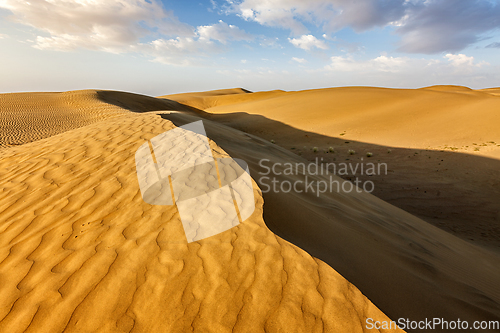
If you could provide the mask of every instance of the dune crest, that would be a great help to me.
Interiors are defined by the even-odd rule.
[[[204,97],[206,107],[200,109],[212,114],[246,113],[252,115],[261,115],[304,131],[333,136],[345,135],[345,138],[381,145],[410,148],[431,149],[444,149],[446,144],[462,152],[476,153],[474,144],[479,145],[490,141],[500,144],[500,133],[497,129],[500,123],[500,99],[492,94],[463,87],[437,86],[420,89],[395,89],[371,87],[345,87],[309,90],[294,92],[262,92],[240,95],[236,101],[233,96]],[[496,145],[480,147],[479,153],[488,156],[499,157],[500,147]],[[194,100],[199,97],[195,94],[185,95],[180,102],[191,106],[189,98]],[[175,95],[167,95],[163,98],[178,100]]]
[[[102,102],[97,92],[72,92],[60,94],[14,96],[1,95],[2,111],[15,109],[18,100],[31,107],[44,102],[48,114],[27,108],[22,111],[25,116],[8,120],[14,127],[13,134],[28,122],[22,139],[9,133],[1,139],[7,145],[19,145],[0,150],[1,187],[0,202],[0,331],[4,332],[130,332],[248,332],[365,332],[365,319],[390,320],[356,288],[329,266],[269,231],[262,218],[264,203],[259,188],[254,184],[256,210],[248,220],[234,228],[205,240],[187,244],[176,207],[151,206],[141,199],[135,171],[134,154],[138,147],[152,137],[175,127],[171,122],[151,113],[136,113]],[[161,108],[164,102],[129,95],[124,107],[144,112]],[[211,140],[211,145],[215,158],[228,155]],[[50,132],[33,129],[61,124],[59,128]],[[107,100],[125,95],[108,93]],[[37,125],[38,119],[46,119],[44,124]],[[33,119],[24,119],[33,113]]]
[[[491,157],[500,151],[498,97],[481,92],[462,93],[414,89],[393,89],[370,87],[342,87],[285,93],[270,99],[260,99],[247,93],[243,102],[216,106],[203,110],[195,110],[196,114],[210,120],[207,124],[207,133],[232,156],[246,158],[254,172],[265,171],[258,163],[264,159],[282,166],[286,163],[352,164],[387,163],[387,173],[368,175],[341,175],[344,180],[375,181],[374,195],[328,192],[318,197],[295,192],[265,193],[264,221],[274,232],[328,263],[355,285],[390,317],[465,319],[499,320],[500,316],[500,288],[497,282],[500,276],[500,235],[498,231],[500,193],[498,189],[498,172],[500,160]],[[229,141],[219,135],[225,131],[221,124],[244,132],[248,139],[235,142]],[[305,180],[295,174],[286,176],[282,173],[276,177],[281,183]],[[173,114],[165,117],[181,125],[187,121],[185,115]],[[317,176],[318,181],[330,181],[329,176]]]
[[[182,104],[198,109],[205,110],[217,106],[238,104],[248,102],[271,98],[287,94],[285,91],[279,90],[252,93],[246,90],[240,89],[231,89],[229,90],[220,90],[204,92],[198,92],[159,96],[158,98],[166,100],[174,100]]]

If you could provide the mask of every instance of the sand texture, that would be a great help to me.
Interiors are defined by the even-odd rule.
[[[210,108],[198,109],[200,97],[197,93],[167,96],[192,107],[192,113],[209,120],[207,132],[230,156],[244,158],[250,165],[254,178],[259,184],[260,160],[268,159],[273,163],[297,163],[319,159],[329,162],[346,163],[379,162],[388,164],[388,173],[374,176],[356,174],[360,179],[375,181],[374,195],[347,193],[325,193],[320,198],[302,193],[264,193],[264,220],[272,231],[329,264],[356,286],[391,318],[409,318],[414,320],[439,317],[448,320],[500,320],[500,180],[498,174],[500,145],[500,100],[493,89],[478,91],[456,86],[436,86],[423,89],[397,89],[350,87],[294,92],[277,91],[212,97],[202,94],[203,103]],[[247,133],[246,143],[226,141],[218,134],[223,132],[222,124]],[[279,175],[277,180],[294,182],[304,179],[296,175]],[[181,125],[188,121],[175,114],[166,117]],[[318,180],[329,181],[327,177],[317,176]],[[349,155],[348,150],[355,150],[355,155]],[[354,176],[341,176],[350,180]]]
[[[381,255],[392,252],[381,265],[401,265],[404,270],[428,279],[425,263],[405,268],[403,259],[420,254],[426,258],[431,256],[422,249],[431,246],[433,251],[443,246],[439,239],[449,240],[447,253],[460,252],[462,244],[422,221],[369,195],[356,196],[340,194],[319,202],[303,196],[294,209],[303,211],[292,219],[282,201],[265,202],[257,185],[253,183],[256,208],[251,217],[236,227],[215,236],[187,244],[176,206],[152,206],[142,200],[136,175],[134,155],[140,145],[157,135],[187,122],[200,119],[194,111],[175,102],[119,92],[79,91],[66,93],[0,94],[1,138],[0,167],[0,332],[363,332],[365,319],[390,320],[353,285],[328,265],[270,231],[263,219],[263,211],[281,212],[282,227],[289,225],[293,237],[320,244],[325,241],[321,225],[327,215],[337,220],[324,209],[334,210],[344,228],[359,230],[360,241],[370,232],[370,243],[342,251],[359,254],[369,246]],[[299,157],[253,136],[213,122],[206,123],[214,157],[227,157],[226,152],[240,148],[254,171],[255,159],[262,156],[282,159]],[[488,285],[488,276],[474,280],[466,271],[454,285],[473,288],[473,293],[497,302],[498,285]],[[447,266],[452,272],[458,259],[439,256],[433,258],[441,270],[442,260],[453,262]],[[351,262],[353,270],[360,273],[360,278],[370,281],[372,277],[360,268],[360,260]],[[399,302],[413,303],[409,295],[397,296],[388,294],[387,298]],[[420,226],[424,228],[416,233],[417,242],[407,238]],[[465,303],[472,302],[465,292],[457,292]],[[470,246],[468,256],[477,255],[477,249]],[[493,262],[491,258],[484,257],[483,268]],[[341,252],[330,252],[331,256],[347,257]],[[490,268],[490,274],[497,274],[498,266]],[[307,216],[298,226],[295,219]],[[402,253],[392,253],[399,246]],[[340,200],[328,208],[335,198]]]
[[[87,90],[85,91],[75,91],[59,93],[26,93],[0,94],[0,147],[20,145],[45,138],[106,119],[116,117],[122,114],[124,110],[120,108],[102,103],[94,103],[98,96],[96,91]]]
[[[467,241],[487,247],[500,253],[500,180],[498,173],[500,161],[500,101],[497,88],[477,90],[456,86],[434,86],[420,89],[392,89],[368,87],[348,87],[292,92],[275,91],[223,96],[210,96],[208,92],[174,95],[170,97],[195,108],[204,117],[266,139],[309,161],[340,162],[358,163],[379,162],[388,164],[388,174],[368,176],[357,174],[358,179],[375,181],[374,195],[423,219],[428,222]],[[353,150],[355,154],[349,155],[348,150]],[[319,152],[312,152],[315,146]],[[373,153],[368,159],[366,153]]]

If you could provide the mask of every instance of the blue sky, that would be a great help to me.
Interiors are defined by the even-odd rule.
[[[437,84],[455,84],[478,88],[500,86],[500,1],[492,0],[286,0],[223,0],[201,1],[112,0],[0,0],[0,92],[35,91],[59,91],[90,88],[124,90],[152,95],[235,87],[242,87],[253,91],[279,89],[294,90],[351,85],[394,87],[419,87]]]

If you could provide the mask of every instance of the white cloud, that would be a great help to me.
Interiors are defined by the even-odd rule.
[[[328,48],[326,44],[312,35],[303,35],[299,38],[288,38],[289,42],[294,45],[294,46],[308,51],[312,49],[313,48],[323,49],[327,49]]]
[[[291,60],[302,64],[305,63],[307,63],[307,60],[303,58],[292,57],[292,59]]]
[[[246,20],[252,20],[264,25],[289,29],[295,34],[304,34],[309,32],[304,23],[315,23],[323,26],[324,30],[329,32],[341,29],[346,26],[350,26],[357,31],[364,31],[376,26],[385,26],[390,22],[398,20],[405,12],[405,0],[386,0],[382,1],[364,0],[353,1],[349,0],[311,0],[307,1],[299,0],[276,1],[260,0],[245,0],[240,2],[233,2],[232,9]]]
[[[0,39],[3,39],[9,37],[5,34],[0,34]]]
[[[279,43],[279,38],[275,37],[276,38],[270,37],[261,37],[260,46],[264,47],[273,48],[283,48]]]
[[[153,57],[153,61],[165,64],[183,66],[192,66],[199,65],[205,62],[204,54],[207,52],[210,53],[217,53],[222,51],[219,45],[209,40],[190,37],[179,37],[171,39],[158,39],[148,43],[144,43],[133,46],[132,50],[145,55]]]
[[[37,36],[36,41],[34,47],[40,49],[50,49],[62,51],[66,51],[73,50],[84,45],[81,44],[86,44],[86,42],[84,43],[81,37],[73,35],[64,34],[59,36],[47,37]]]
[[[294,3],[298,1],[292,1],[289,3],[285,3],[282,1],[271,1],[249,0],[235,5],[234,9],[243,19],[255,21],[263,25],[278,27],[284,27],[290,29],[298,34],[307,32],[307,30],[303,24],[294,18],[294,15],[292,11]]]
[[[150,34],[152,29],[156,30],[158,34],[169,36],[189,36],[194,34],[194,29],[188,25],[179,22],[171,13],[167,12],[157,0],[148,1],[132,0],[47,0],[31,1],[1,0],[0,7],[10,10],[13,14],[13,20],[33,27],[49,34],[49,36],[38,36],[36,46],[41,49],[48,48],[60,50],[69,50],[77,48],[100,49],[117,52],[124,50],[130,45],[138,42],[142,38]]]
[[[320,27],[328,34],[350,26],[355,32],[361,32],[378,27],[393,26],[401,37],[400,50],[409,53],[423,53],[430,54],[442,52],[457,52],[472,44],[478,42],[485,33],[494,31],[500,28],[500,2],[491,0],[460,1],[452,0],[311,0],[306,1],[300,0],[275,1],[263,0],[226,0],[230,3],[231,10],[245,19],[257,22],[263,25],[288,29],[295,35],[303,35],[309,32],[306,26],[312,24]]]
[[[132,47],[132,50],[153,57],[155,62],[172,65],[185,66],[194,66],[204,64],[208,61],[211,61],[208,55],[222,52],[225,48],[224,44],[229,40],[238,40],[241,38],[247,38],[246,33],[236,27],[229,26],[222,22],[209,26],[200,27],[196,30],[198,34],[194,37],[179,37],[170,39],[160,38],[148,43],[141,43]],[[245,63],[246,59],[240,62]],[[215,30],[210,28],[215,26]]]
[[[405,67],[408,61],[408,58],[404,57],[389,57],[385,55],[381,55],[371,61],[372,65],[377,69],[383,71],[391,72],[392,71],[398,71],[402,68]]]
[[[197,33],[201,39],[211,40],[215,40],[220,42],[224,44],[228,41],[240,41],[242,40],[249,41],[253,39],[253,36],[233,25],[229,25],[221,20],[217,24],[205,26],[200,26],[196,28]]]
[[[357,61],[351,56],[346,57],[340,56],[335,56],[331,57],[331,63],[325,67],[325,69],[344,72],[357,71],[370,71],[393,72],[398,72],[406,67],[411,59],[404,57],[390,57],[383,55],[376,58],[364,61]]]
[[[326,34],[323,34],[322,37],[326,40],[333,41],[337,41],[337,38],[335,36],[331,37]]]
[[[488,63],[483,61],[479,63],[474,63],[474,57],[470,56],[470,57],[463,54],[447,54],[443,57],[448,59],[453,66],[458,67],[481,67],[485,65],[488,65]]]
[[[443,57],[448,60],[407,57],[392,57],[385,55],[370,59],[363,60],[348,56],[333,56],[329,65],[316,72],[331,73],[338,79],[340,85],[380,85],[383,81],[385,86],[408,87],[419,85],[424,86],[429,85],[454,83],[464,85],[472,85],[491,80],[495,77],[495,69],[485,69],[486,63],[476,63],[473,58],[462,54],[458,55],[449,54]]]
[[[252,40],[253,36],[233,25],[229,25],[222,21],[212,25],[193,27],[178,21],[171,12],[165,10],[159,0],[144,1],[140,0],[40,0],[36,1],[0,0],[0,8],[6,8],[13,13],[12,20],[35,28],[45,33],[37,36],[33,43],[35,48],[63,51],[71,51],[77,49],[89,49],[115,53],[136,52],[152,58],[158,62],[179,65],[191,65],[203,60],[205,52],[221,52],[223,48],[213,43],[215,41],[226,45],[229,41]]]
[[[211,7],[206,8],[209,10],[207,11],[213,12],[216,8],[217,10],[218,5],[217,4],[214,0],[210,0]]]

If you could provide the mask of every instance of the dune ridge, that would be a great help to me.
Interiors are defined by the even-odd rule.
[[[245,102],[266,99],[281,96],[288,93],[282,90],[278,90],[253,93],[247,90],[239,89],[226,89],[224,90],[218,90],[203,92],[187,93],[161,96],[157,97],[160,99],[169,100],[174,100],[182,104],[198,109],[205,110],[217,106],[237,104]]]
[[[175,126],[163,117],[171,112],[145,112],[177,105],[143,96],[128,95],[129,101],[116,101],[117,94],[85,91],[65,94],[74,98],[71,104],[63,99],[54,105],[54,95],[21,96],[31,106],[45,103],[49,114],[36,114],[26,123],[25,116],[6,120],[11,125],[1,139],[7,148],[0,149],[0,292],[0,331],[17,332],[188,332],[192,331],[209,332],[365,332],[364,321],[368,317],[380,320],[390,320],[351,284],[329,266],[269,231],[262,218],[264,203],[259,189],[254,182],[256,210],[250,219],[235,228],[203,241],[187,244],[176,207],[150,206],[142,201],[135,173],[134,152],[143,142]],[[228,156],[212,139],[211,146],[215,157]],[[7,102],[20,96],[2,96],[2,112]],[[82,113],[76,121],[65,122],[73,113]],[[58,129],[32,130],[36,127],[48,127],[59,124]],[[123,103],[122,107],[110,105],[109,101]],[[35,121],[44,117],[43,125]],[[236,142],[240,139],[226,137]]]
[[[496,130],[500,121],[500,113],[496,111],[500,104],[499,96],[483,91],[476,91],[465,87],[435,86],[421,89],[395,89],[371,87],[346,87],[285,92],[266,92],[238,95],[238,101],[231,96],[204,97],[207,107],[201,109],[211,114],[223,114],[241,112],[253,115],[264,115],[270,119],[278,121],[302,130],[321,134],[337,136],[343,132],[346,138],[377,144],[398,147],[443,149],[446,144],[455,148],[459,151],[474,153],[474,143],[481,144],[490,141],[500,144],[500,133]],[[480,147],[480,152],[488,156],[498,156],[499,148],[495,143],[495,147]],[[182,95],[182,103],[195,107],[189,99],[197,100],[198,95],[194,93]],[[177,100],[177,95],[166,95],[159,97]],[[275,98],[267,99],[270,94]]]
[[[271,230],[329,264],[352,282],[391,318],[406,316],[416,319],[439,317],[444,319],[495,320],[500,319],[499,258],[500,185],[498,178],[499,160],[493,157],[498,153],[499,99],[495,95],[454,87],[438,87],[441,91],[421,89],[394,89],[367,87],[346,87],[285,93],[274,98],[260,99],[252,94],[242,95],[247,101],[221,105],[202,110],[193,110],[193,115],[212,121],[206,124],[210,134],[231,156],[244,158],[249,164],[254,175],[264,170],[259,165],[260,160],[269,159],[271,164],[314,162],[320,158],[329,163],[387,162],[389,174],[358,177],[364,180],[374,180],[376,189],[375,195],[423,219],[418,219],[372,196],[332,193],[323,194],[319,197],[295,193],[264,193],[264,219]],[[219,124],[245,132],[248,138],[236,144],[217,135],[224,131]],[[165,117],[179,125],[186,122],[185,115],[173,114]],[[277,180],[294,182],[303,179],[294,175],[279,175]],[[478,151],[457,144],[476,141]],[[190,104],[188,96],[184,95],[185,104]],[[420,142],[424,138],[433,145]],[[258,150],[250,142],[262,146]],[[353,156],[347,150],[355,150]]]
[[[234,158],[244,158],[259,185],[267,171],[261,167],[260,162],[266,159],[270,165],[277,164],[280,175],[273,175],[277,181],[298,184],[297,191],[264,193],[264,220],[271,230],[329,264],[354,283],[371,300],[392,318],[409,318],[414,321],[438,317],[450,321],[459,318],[463,320],[497,320],[500,316],[500,289],[497,283],[500,272],[500,256],[491,250],[469,243],[377,198],[371,194],[341,191],[326,192],[319,197],[310,191],[305,193],[305,176],[300,174],[284,174],[284,163],[302,163],[306,160],[268,141],[246,133],[242,133],[213,121],[205,121],[206,133]],[[200,118],[198,114],[172,113],[161,116],[179,126]],[[340,178],[316,174],[307,176],[310,181],[345,181]]]
[[[242,95],[240,103],[227,104],[221,96],[206,105],[218,104],[196,112],[201,116],[271,141],[311,162],[320,159],[326,163],[348,161],[353,163],[382,162],[388,165],[389,173],[385,175],[355,175],[361,180],[375,182],[375,195],[461,238],[500,252],[500,207],[500,184],[496,173],[500,166],[500,133],[497,129],[500,125],[500,99],[493,94],[458,86],[433,86],[420,89],[394,89],[370,87],[346,87],[282,93],[274,98],[260,98],[258,93]],[[183,95],[183,104],[192,105],[187,95]],[[355,155],[349,155],[347,151],[354,151]],[[198,94],[192,92],[193,99]],[[367,158],[369,152],[373,158]],[[317,146],[318,152],[312,150]]]

